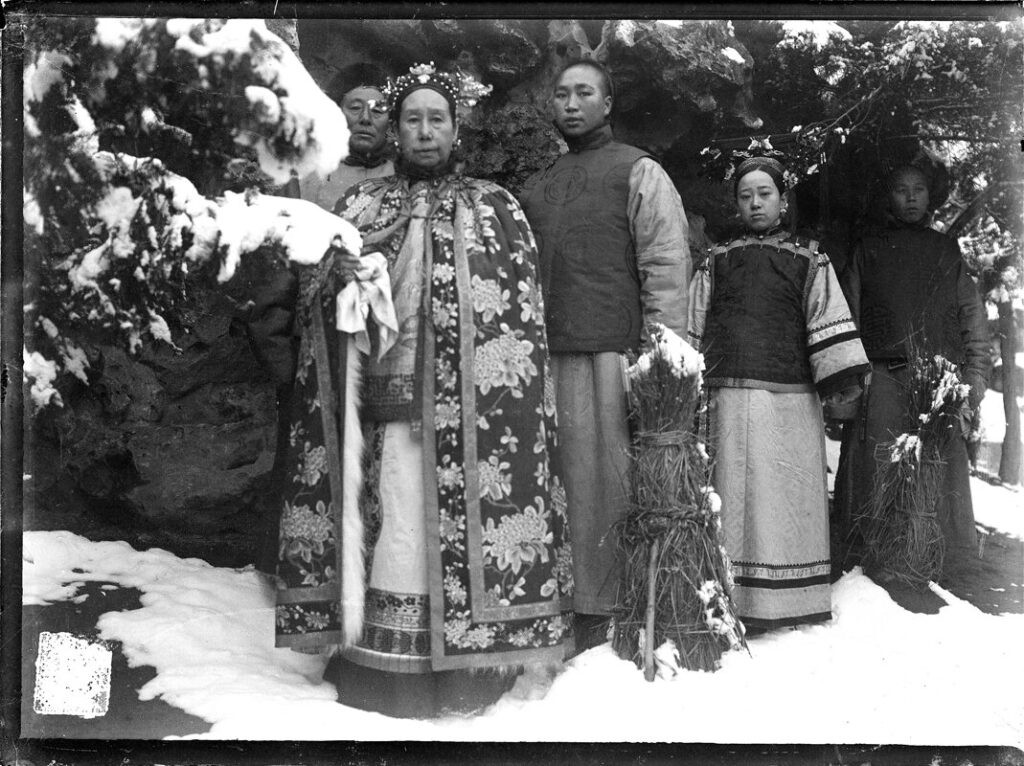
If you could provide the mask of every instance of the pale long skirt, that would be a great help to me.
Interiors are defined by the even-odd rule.
[[[819,398],[816,393],[777,393],[759,389],[719,387],[710,390],[708,420],[714,463],[714,486],[722,500],[723,535],[735,579],[734,599],[740,616],[747,626],[767,629],[831,619],[828,507],[824,426]]]
[[[408,422],[390,422],[384,425],[382,439],[379,430],[368,429],[367,449],[371,452],[365,479],[369,485],[362,502],[375,506],[369,515],[379,519],[380,527],[373,546],[366,598],[363,635],[355,646],[345,651],[345,658],[367,667],[399,673],[430,673],[430,621],[425,509],[422,465],[423,455],[421,433],[414,433]]]
[[[332,660],[326,673],[337,682],[341,704],[404,718],[430,718],[444,714],[465,714],[480,710],[498,700],[515,678],[495,672],[433,671],[431,666],[430,621],[427,552],[427,529],[424,498],[421,432],[414,432],[408,422],[391,422],[366,428],[368,456],[365,467],[367,487],[363,499],[371,527],[380,522],[372,544],[363,633],[358,643]]]
[[[628,505],[628,452],[630,437],[620,354],[613,352],[597,353],[554,353],[551,358],[556,394],[559,445],[561,450],[573,554],[574,612],[610,616],[615,605],[621,573],[612,526],[627,513]]]

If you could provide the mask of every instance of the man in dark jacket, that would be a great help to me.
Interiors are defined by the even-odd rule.
[[[626,511],[628,498],[626,450],[629,444],[621,354],[638,351],[645,322],[659,322],[685,338],[688,288],[691,271],[686,218],[678,192],[661,166],[644,151],[615,141],[608,120],[614,100],[612,81],[606,69],[588,59],[568,65],[556,79],[552,101],[556,125],[569,145],[569,152],[529,179],[520,200],[538,241],[549,345],[556,387],[557,412],[573,548],[577,645],[581,650],[604,642],[619,580],[610,528]]]

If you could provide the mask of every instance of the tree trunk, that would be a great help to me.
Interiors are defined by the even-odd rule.
[[[1015,356],[1017,345],[1017,330],[1011,301],[1004,301],[997,304],[998,309],[1002,366],[1002,390],[1006,429],[1001,452],[999,471],[1000,480],[1008,484],[1019,484],[1021,480],[1022,451],[1020,411],[1017,402],[1018,395]]]

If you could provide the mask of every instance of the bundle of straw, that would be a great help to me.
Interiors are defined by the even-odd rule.
[[[910,377],[906,393],[906,407],[912,427],[891,442],[878,445],[876,454],[877,468],[870,498],[858,522],[865,543],[864,571],[883,579],[889,579],[921,589],[941,574],[944,555],[944,542],[937,516],[937,508],[945,468],[942,456],[949,438],[960,429],[959,421],[968,398],[969,386],[961,382],[957,366],[939,355],[929,355],[911,345],[914,354],[909,357]]]
[[[657,323],[649,329],[649,350],[625,371],[635,435],[630,455],[631,509],[614,528],[619,554],[626,564],[616,609],[613,646],[617,653],[644,668],[647,680],[654,680],[654,652],[673,669],[716,670],[725,651],[745,645],[742,626],[735,615],[731,599],[732,585],[728,559],[719,540],[719,501],[709,483],[710,467],[707,453],[694,432],[700,401],[702,356],[669,329]]]

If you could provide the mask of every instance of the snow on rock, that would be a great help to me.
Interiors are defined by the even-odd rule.
[[[725,57],[737,64],[745,64],[746,61],[742,55],[735,48],[730,46],[722,49],[721,52]]]
[[[53,361],[47,359],[38,352],[23,349],[23,377],[30,387],[30,396],[34,406],[39,409],[51,403],[63,406],[62,398],[53,385],[57,375],[57,368]]]
[[[273,588],[268,578],[253,571],[216,568],[196,559],[179,559],[162,550],[136,551],[123,542],[92,542],[67,532],[27,532],[24,537],[24,603],[72,599],[86,580],[110,581],[142,591],[140,610],[103,614],[98,621],[101,638],[120,641],[130,665],[151,665],[158,674],[139,691],[143,699],[158,697],[213,724],[205,738],[290,740],[347,739],[469,740],[763,742],[1023,745],[1024,701],[1017,692],[1024,677],[1024,615],[988,615],[936,586],[933,590],[948,603],[935,615],[908,613],[856,568],[833,586],[831,623],[772,632],[750,640],[750,653],[728,652],[718,673],[687,672],[648,684],[633,663],[617,658],[607,643],[571,660],[544,694],[508,694],[478,716],[424,721],[400,721],[338,705],[333,685],[321,680],[326,658],[273,648]],[[1016,495],[994,486],[994,500],[1008,507]]]
[[[175,48],[191,55],[199,61],[219,66],[248,57],[253,82],[244,87],[244,95],[250,105],[248,119],[237,130],[235,140],[256,150],[261,168],[279,184],[287,182],[294,171],[301,178],[315,171],[322,176],[332,172],[347,155],[349,134],[346,121],[338,105],[323,93],[290,48],[267,28],[264,21],[256,19],[230,19],[217,29],[207,32],[204,19],[170,19],[166,25],[167,33],[176,38]]]

